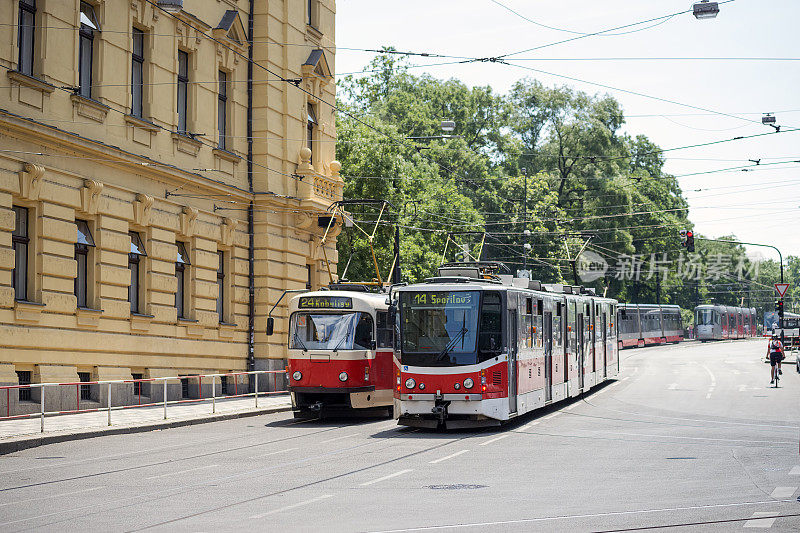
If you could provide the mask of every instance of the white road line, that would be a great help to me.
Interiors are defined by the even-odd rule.
[[[350,435],[346,435],[329,439],[321,441],[319,441],[319,444],[327,443],[332,442],[343,439],[355,436],[357,436],[357,434],[348,434]]]
[[[666,388],[669,390],[676,390],[678,386],[678,383],[672,383]]]
[[[470,450],[462,450],[447,456],[431,461],[429,461],[430,464],[434,464],[450,459],[468,452]]]
[[[773,498],[783,499],[792,497],[797,490],[798,487],[779,486],[774,489],[771,494]]]
[[[543,417],[538,420],[542,421],[547,420],[552,418],[560,414],[559,412],[555,412],[555,413],[550,414]]]
[[[711,385],[712,387],[716,385],[716,379],[714,375],[709,368],[705,365],[701,365],[704,370],[708,373],[711,380]]]
[[[773,524],[777,518],[760,519],[756,519],[759,517],[775,515],[773,512],[755,512],[752,516],[753,519],[746,521],[743,527],[746,528],[770,528]]]
[[[539,419],[524,426],[523,427],[522,429],[528,429],[540,423]]]
[[[360,486],[367,486],[389,479],[399,476],[412,471],[412,469],[405,469],[373,480],[365,482],[360,484]]]
[[[190,469],[185,469],[173,472],[170,472],[153,476],[148,477],[144,478],[148,480],[171,476],[175,476],[190,472],[212,468],[218,467],[219,465],[216,464],[212,465],[208,465],[194,468]]]
[[[502,435],[482,443],[478,445],[480,446],[485,446],[505,438],[509,436],[507,433],[506,435]]]
[[[571,405],[566,407],[565,410],[571,410],[579,406],[580,404],[577,402]]]
[[[630,377],[630,376],[628,376],[624,377],[621,381],[626,381],[631,378]]]
[[[789,475],[800,475],[800,465],[797,465],[796,467],[795,465],[789,473]]]
[[[64,493],[56,494],[40,497],[21,500],[11,501],[13,502],[0,503],[0,507],[10,505],[25,503],[29,502],[61,497],[93,491],[105,488],[106,487],[100,486]]]
[[[263,454],[253,456],[246,458],[246,460],[257,459],[258,459],[269,456],[285,453],[292,451],[298,450],[300,448],[295,447],[291,448]]]
[[[252,519],[258,519],[277,513],[284,511],[290,510],[301,506],[313,503],[332,497],[334,495],[328,494],[317,497],[290,505],[260,514],[249,517]]]

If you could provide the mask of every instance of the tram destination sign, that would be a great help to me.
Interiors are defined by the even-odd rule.
[[[472,307],[478,302],[479,296],[477,292],[473,291],[456,291],[452,292],[442,291],[426,291],[424,292],[414,292],[409,301],[412,308],[425,307]]]
[[[353,303],[352,298],[348,297],[334,296],[300,296],[298,307],[301,309],[353,309]]]

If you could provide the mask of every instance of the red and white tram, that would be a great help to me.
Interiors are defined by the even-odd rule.
[[[289,387],[295,418],[305,418],[345,412],[382,410],[391,414],[393,406],[393,381],[396,371],[393,348],[393,330],[388,323],[387,293],[371,292],[364,286],[342,284],[332,286],[327,290],[304,293],[293,298],[289,305],[288,369]]]
[[[400,338],[396,348],[400,361],[400,371],[396,382],[395,407],[401,425],[450,428],[495,425],[554,402],[577,395],[618,373],[619,367],[615,321],[617,302],[571,286],[544,286],[536,281],[497,275],[497,263],[447,264],[439,269],[439,276],[418,284],[395,288],[393,294],[399,313]]]

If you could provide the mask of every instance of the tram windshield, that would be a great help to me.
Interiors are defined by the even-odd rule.
[[[373,320],[368,313],[355,312],[343,313],[327,313],[297,312],[292,315],[289,336],[289,347],[293,349],[312,350],[361,350],[372,349],[373,331]]]
[[[697,311],[697,325],[714,325],[714,311],[711,309],[701,309]]]
[[[478,323],[480,296],[479,291],[426,291],[422,292],[401,292],[400,297],[401,331],[402,343],[402,363],[418,366],[450,366],[475,364],[477,360]]]

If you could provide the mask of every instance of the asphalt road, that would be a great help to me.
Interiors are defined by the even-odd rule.
[[[728,531],[761,528],[773,531],[800,531],[800,455],[800,374],[787,364],[779,389],[769,388],[768,367],[761,359],[767,341],[755,340],[672,346],[624,351],[621,378],[579,399],[554,406],[498,430],[438,432],[397,427],[390,419],[296,422],[286,413],[129,435],[116,435],[50,445],[0,457],[0,531],[46,530],[71,531],[221,531],[244,530],[283,531],[598,531],[673,527],[677,531]]]

